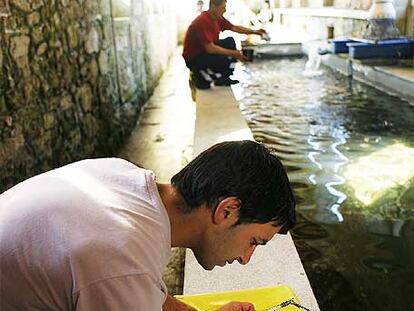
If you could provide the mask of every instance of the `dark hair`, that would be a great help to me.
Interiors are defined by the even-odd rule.
[[[276,225],[282,227],[279,233],[285,233],[295,225],[295,201],[287,175],[279,159],[264,146],[253,141],[230,141],[217,144],[204,151],[188,164],[178,173],[172,177],[171,183],[183,198],[186,204],[186,211],[190,211],[206,203],[209,208],[215,209],[218,203],[226,197],[235,196],[241,201],[238,223],[265,223],[272,222]]]
[[[226,0],[210,0],[209,4],[210,8],[212,5],[218,6],[222,4],[222,3],[228,1]]]

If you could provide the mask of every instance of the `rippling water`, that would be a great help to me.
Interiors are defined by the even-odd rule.
[[[236,74],[241,83],[233,89],[256,140],[273,148],[286,167],[297,198],[298,222],[292,234],[305,268],[322,310],[414,310],[414,106],[397,98],[345,77],[327,68],[322,68],[323,75],[311,78],[302,75],[306,59],[257,60],[239,67]]]

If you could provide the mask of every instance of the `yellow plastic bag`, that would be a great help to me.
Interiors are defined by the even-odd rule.
[[[266,311],[284,302],[292,299],[297,303],[299,303],[291,288],[282,284],[281,286],[257,288],[233,291],[211,293],[192,295],[180,295],[174,296],[179,300],[186,303],[200,311],[213,311],[226,304],[233,301],[240,301],[253,303],[256,311]],[[289,305],[280,309],[282,311],[299,311],[294,305]]]

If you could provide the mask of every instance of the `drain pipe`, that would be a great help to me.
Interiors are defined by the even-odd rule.
[[[348,57],[347,61],[346,62],[346,76],[351,79],[353,78],[353,63],[352,59]]]

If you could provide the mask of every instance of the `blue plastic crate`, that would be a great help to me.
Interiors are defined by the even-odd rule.
[[[407,58],[413,57],[414,53],[414,42],[410,40],[403,38],[404,39],[392,40],[388,40],[380,41],[376,44],[362,43],[346,43],[349,48],[349,54],[352,59],[366,59],[379,58],[383,59],[398,58],[402,59]]]
[[[341,53],[348,53],[349,51],[347,44],[350,43],[356,42],[356,41],[345,38],[337,38],[332,40],[331,41],[331,47],[332,53],[336,54]]]

